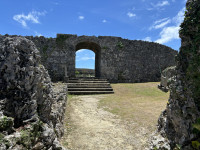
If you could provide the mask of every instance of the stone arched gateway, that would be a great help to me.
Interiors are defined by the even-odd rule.
[[[42,59],[42,62],[48,70],[51,77],[52,81],[64,80],[66,76],[70,77],[74,77],[75,73],[75,55],[77,50],[81,48],[92,49],[96,54],[97,60],[96,67],[98,71],[96,72],[96,76],[100,78],[105,78],[112,82],[142,82],[159,81],[160,79],[161,71],[170,66],[175,65],[175,56],[178,52],[166,46],[157,43],[137,40],[133,40],[123,39],[119,37],[103,36],[81,36],[66,34],[58,34],[56,38],[34,37],[26,37],[32,40],[40,51]]]
[[[95,54],[95,77],[101,77],[100,72],[101,55],[101,48],[97,43],[85,41],[86,42],[81,42],[76,45],[76,51],[82,49],[87,49],[92,50]]]

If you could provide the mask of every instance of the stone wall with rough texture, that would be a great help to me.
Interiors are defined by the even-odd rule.
[[[0,150],[13,149],[19,150],[26,149],[63,149],[58,140],[63,133],[63,119],[65,110],[66,98],[66,90],[64,87],[58,91],[53,90],[52,83],[47,71],[41,63],[40,65],[40,57],[39,52],[33,42],[23,37],[0,36]]]
[[[169,84],[171,79],[176,73],[176,66],[170,66],[172,67],[168,67],[162,71],[161,76],[161,81],[159,86],[158,84],[158,88],[165,92],[168,92],[169,88]]]
[[[176,149],[187,150],[196,150],[200,149],[200,0],[188,0],[186,6],[186,10],[184,22],[181,25],[180,33],[181,41],[181,46],[180,51],[176,59],[177,60],[176,75],[172,78],[170,88],[170,97],[167,106],[166,110],[162,113],[158,121],[158,131],[154,137],[151,144],[152,145],[151,149],[163,149],[172,150]]]
[[[141,41],[123,39],[119,37],[103,36],[96,37],[94,36],[81,36],[65,34],[58,34],[56,38],[32,37],[26,37],[34,42],[39,50],[41,54],[43,64],[48,70],[52,80],[54,81],[63,80],[65,76],[74,77],[75,75],[75,59],[76,51],[80,49],[90,49],[94,51],[96,55],[95,59],[96,76],[101,78],[105,78],[112,82],[138,82],[159,81],[160,77],[161,71],[167,67],[175,65],[175,60],[174,58],[177,53],[177,51],[163,45],[157,43]]]

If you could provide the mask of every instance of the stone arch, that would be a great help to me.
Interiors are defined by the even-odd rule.
[[[81,42],[76,45],[76,51],[77,51],[81,49],[88,49],[94,52],[95,54],[95,77],[96,77],[100,78],[101,74],[101,73],[100,69],[101,70],[100,66],[101,62],[101,46],[100,48],[99,44],[93,42],[85,41],[86,42]]]

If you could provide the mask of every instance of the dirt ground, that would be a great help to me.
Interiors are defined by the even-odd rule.
[[[145,135],[148,133],[147,129],[140,127],[135,123],[127,122],[122,121],[119,117],[101,108],[98,108],[98,102],[107,95],[91,95],[87,96],[76,96],[71,98],[68,104],[67,109],[67,114],[65,122],[66,122],[66,133],[62,140],[63,145],[72,150],[140,150],[144,149],[147,142],[148,136]]]

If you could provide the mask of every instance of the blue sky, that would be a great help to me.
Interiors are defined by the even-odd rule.
[[[75,0],[71,1],[67,0],[21,0],[17,1],[11,0],[0,0],[0,16],[1,20],[0,27],[0,34],[5,35],[3,34],[31,35],[35,36],[56,37],[57,33],[75,34],[79,35],[112,36],[117,36],[132,40],[143,40],[157,42],[168,46],[176,50],[178,50],[180,46],[180,41],[178,33],[180,23],[182,22],[185,9],[186,0]],[[91,64],[94,66],[91,62],[92,60],[94,64],[94,55],[85,50],[84,50],[77,53],[77,59],[79,59],[80,64]]]

